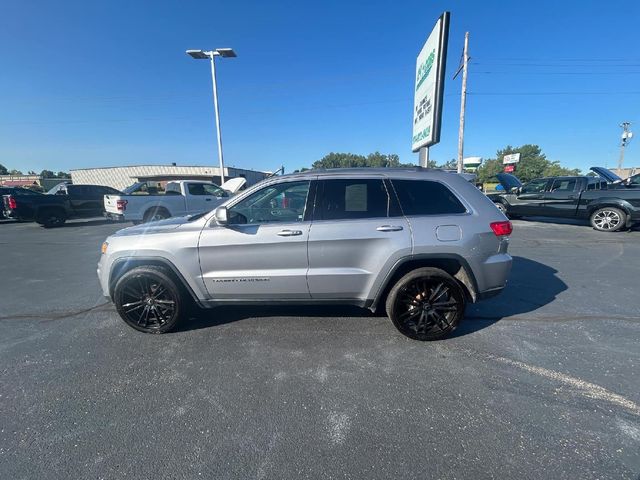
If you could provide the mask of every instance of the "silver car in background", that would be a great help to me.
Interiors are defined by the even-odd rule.
[[[124,229],[109,237],[103,245],[98,274],[104,295],[112,300],[124,321],[139,331],[162,334],[174,328],[193,306],[208,308],[226,304],[349,304],[385,312],[403,335],[420,340],[438,339],[452,332],[463,317],[466,304],[498,294],[506,284],[512,261],[507,251],[512,224],[477,188],[459,175],[436,170],[412,169],[366,169],[315,170],[266,179],[207,214],[175,218]]]

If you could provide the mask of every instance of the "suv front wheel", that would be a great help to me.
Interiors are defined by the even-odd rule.
[[[117,310],[122,319],[130,326],[137,330],[147,333],[166,333],[175,327],[186,306],[185,300],[179,287],[163,268],[151,266],[135,268],[127,272],[118,280],[114,289],[114,302]]]
[[[386,313],[399,331],[408,337],[418,340],[433,340],[441,338],[453,332],[464,315],[465,301],[464,292],[459,284],[452,276],[441,270],[436,268],[425,267],[414,270],[403,276],[394,286],[387,297],[386,306]]]

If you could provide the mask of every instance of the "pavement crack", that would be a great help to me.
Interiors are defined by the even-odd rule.
[[[5,320],[33,319],[50,320],[59,320],[74,317],[83,314],[98,311],[107,311],[102,307],[110,306],[111,302],[105,302],[100,304],[99,304],[92,307],[73,311],[66,311],[51,313],[52,312],[46,313],[20,314],[14,315],[0,316],[0,321]]]

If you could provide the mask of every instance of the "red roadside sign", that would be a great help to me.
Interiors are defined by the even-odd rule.
[[[515,165],[505,165],[504,168],[504,172],[507,173],[511,173],[515,171]]]

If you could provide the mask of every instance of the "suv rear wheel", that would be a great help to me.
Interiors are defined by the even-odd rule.
[[[408,337],[418,340],[433,340],[441,338],[453,332],[464,315],[465,303],[465,298],[462,288],[452,276],[439,269],[426,267],[414,270],[403,276],[394,286],[387,297],[386,308],[387,314],[399,331]]]
[[[175,327],[186,308],[186,302],[179,287],[163,268],[150,266],[135,268],[127,272],[118,280],[114,289],[114,303],[119,314],[126,323],[135,329],[147,333],[166,333]]]

